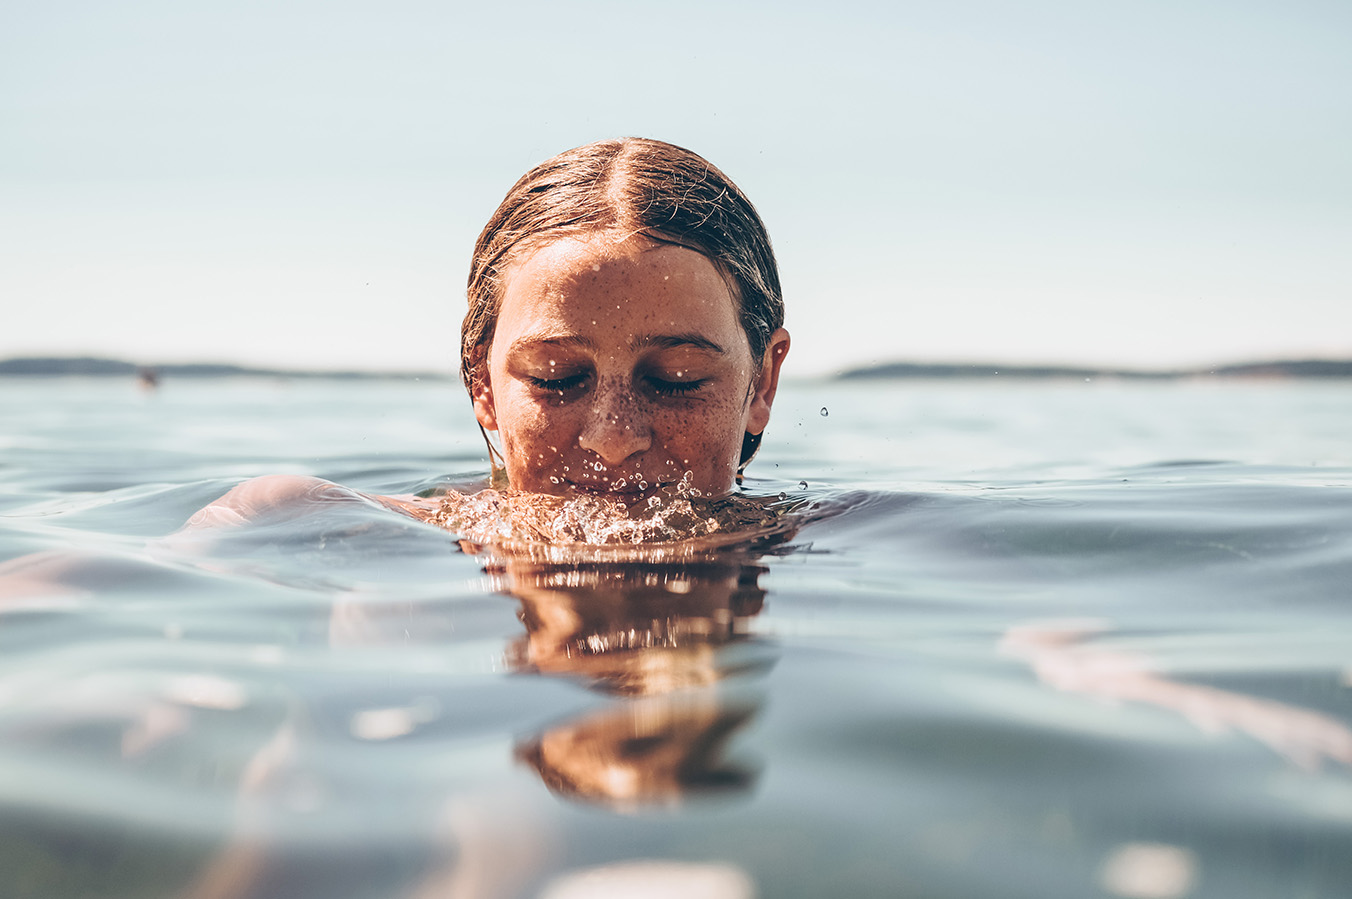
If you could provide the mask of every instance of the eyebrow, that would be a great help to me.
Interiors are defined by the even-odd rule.
[[[653,347],[664,349],[691,347],[721,355],[726,355],[727,351],[723,346],[708,338],[696,333],[681,333],[683,334],[638,335],[630,340],[630,350],[636,350]],[[513,342],[508,351],[511,354],[533,350],[544,347],[557,347],[561,348],[576,347],[595,351],[596,345],[590,338],[580,335],[562,335],[560,336],[528,336]]]
[[[648,347],[655,347],[666,349],[684,347],[692,347],[721,355],[725,355],[727,351],[723,346],[699,334],[693,333],[685,333],[670,335],[638,335],[630,341],[631,349],[635,350]]]
[[[560,336],[527,336],[514,341],[508,349],[508,354],[515,354],[534,350],[543,347],[580,347],[586,349],[595,349],[595,343],[588,338],[580,335],[564,335]]]

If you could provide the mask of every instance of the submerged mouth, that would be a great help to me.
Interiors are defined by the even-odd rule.
[[[624,480],[618,480],[612,483],[594,482],[567,482],[569,487],[579,493],[620,499],[642,497],[655,493],[666,485],[660,483],[640,482],[636,483]]]

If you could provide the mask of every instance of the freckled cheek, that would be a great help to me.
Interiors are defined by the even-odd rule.
[[[668,413],[653,419],[654,434],[660,441],[663,451],[680,467],[693,473],[700,489],[723,489],[730,470],[735,467],[740,451],[743,432],[735,403],[710,403],[695,410],[678,414]]]
[[[513,404],[512,413],[501,420],[501,439],[510,461],[518,461],[527,466],[553,466],[577,444],[580,425],[576,420],[577,416],[562,408],[527,400]]]

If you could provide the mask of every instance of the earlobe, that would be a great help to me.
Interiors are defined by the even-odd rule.
[[[776,393],[781,367],[790,347],[790,335],[783,327],[773,333],[769,339],[759,375],[753,385],[753,391],[747,421],[746,431],[751,434],[759,434],[768,426],[771,408]]]

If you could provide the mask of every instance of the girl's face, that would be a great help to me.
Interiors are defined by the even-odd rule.
[[[565,239],[545,246],[510,267],[487,363],[487,379],[473,397],[477,419],[486,429],[499,431],[509,480],[516,490],[559,495],[592,493],[630,502],[680,482],[689,471],[689,485],[707,493],[722,493],[732,488],[744,433],[764,430],[790,336],[782,328],[772,336],[764,362],[754,364],[731,291],[709,258],[683,247],[606,234],[587,239]]]

